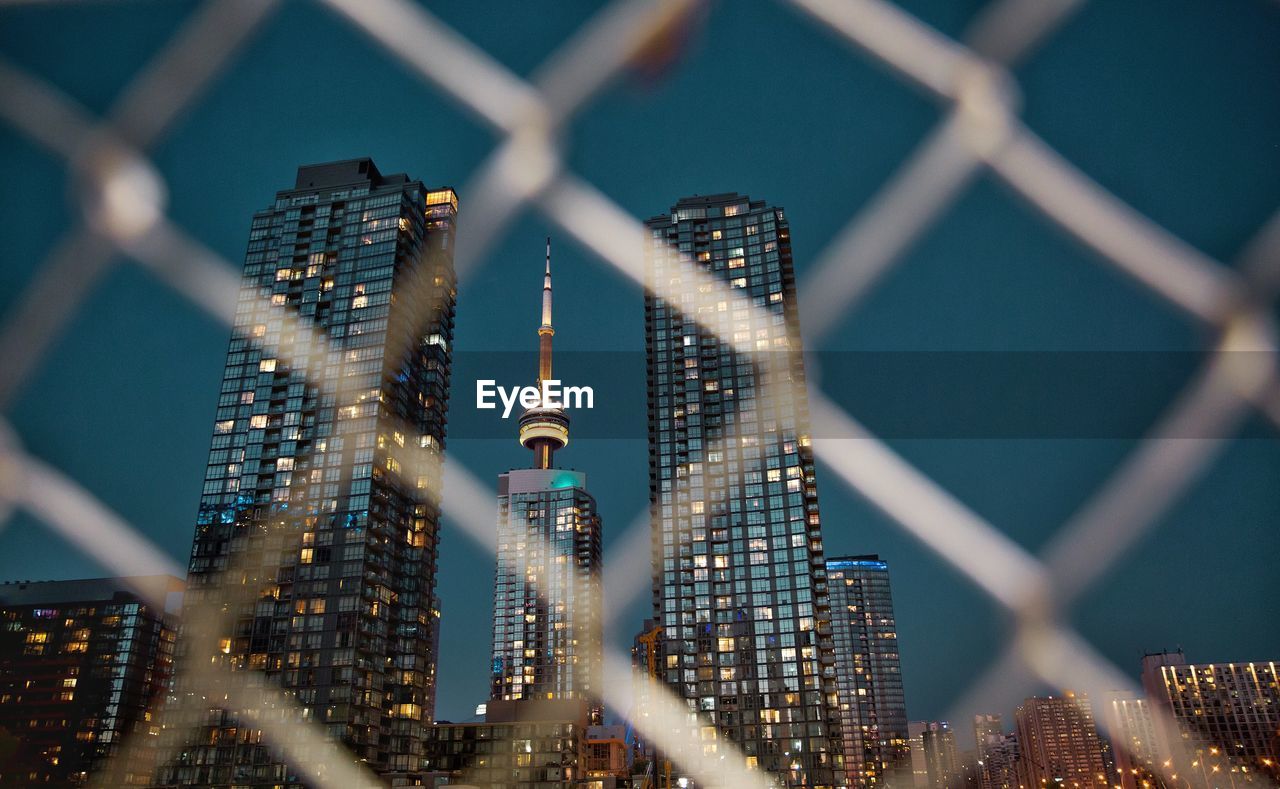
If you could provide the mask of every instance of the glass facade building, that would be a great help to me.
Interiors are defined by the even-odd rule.
[[[932,789],[949,789],[960,782],[963,777],[962,765],[954,734],[947,721],[909,722],[910,745],[913,761],[914,786]]]
[[[368,158],[299,168],[295,186],[253,217],[191,556],[187,612],[178,645],[179,656],[221,669],[262,672],[300,704],[303,717],[317,723],[376,771],[409,771],[420,767],[425,726],[433,720],[440,607],[435,595],[441,460],[445,436],[455,296],[452,251],[458,199],[451,189],[430,189],[404,175],[382,175]],[[175,691],[177,710],[167,727],[178,740],[177,756],[160,770],[157,782],[168,785],[294,786],[300,781],[267,747],[251,719],[210,708],[190,671],[181,671]]]
[[[500,475],[491,696],[494,700],[577,699],[589,704],[591,724],[602,723],[602,641],[601,523],[583,473],[557,469],[518,469]]]
[[[843,775],[829,603],[805,392],[800,343],[789,226],[782,210],[734,193],[681,199],[669,213],[648,219],[646,325],[654,616],[662,630],[660,677],[690,707],[690,746],[713,757],[727,740],[743,750],[750,766],[774,773],[779,784],[813,787],[842,785]],[[699,285],[699,276],[717,280],[726,291]]]
[[[911,774],[909,733],[888,567],[877,555],[828,558],[826,565],[831,605],[846,777],[850,786],[907,785]]]
[[[182,582],[170,576],[150,576],[119,579],[6,583],[0,586],[0,742],[0,761],[0,786],[82,786],[93,780],[105,786],[145,786],[150,783],[155,753],[153,746],[159,727],[157,714],[171,677],[176,604],[159,611],[136,592],[145,588],[147,600],[181,596]]]

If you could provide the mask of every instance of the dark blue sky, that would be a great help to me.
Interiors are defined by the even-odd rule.
[[[658,82],[623,82],[595,102],[571,127],[569,163],[636,217],[663,212],[682,194],[739,191],[788,209],[800,278],[827,242],[888,177],[938,117],[937,107],[805,19],[773,3],[739,0],[715,6],[677,69]],[[1113,0],[1089,4],[1018,70],[1029,126],[1106,187],[1208,254],[1229,261],[1280,202],[1280,12],[1273,3]],[[172,216],[202,242],[237,264],[243,257],[250,215],[291,182],[297,164],[369,155],[387,172],[404,171],[431,184],[462,186],[493,144],[489,133],[325,10],[299,2],[287,4],[154,152],[168,183]],[[123,266],[105,278],[8,414],[33,452],[64,469],[185,564],[228,331],[136,267]],[[979,180],[822,346],[823,351],[1180,351],[1200,348],[1205,335],[1172,309],[1100,263],[991,179]],[[1262,659],[1280,657],[1276,626],[1280,448],[1268,427],[1254,423],[1161,523],[1074,611],[1075,622],[1105,655],[1133,674],[1142,650],[1181,644],[1195,660]],[[999,650],[1008,622],[973,586],[869,508],[820,466],[819,483],[829,553],[877,552],[891,563],[910,716],[938,717]],[[894,448],[1026,547],[1037,550],[1132,448],[1131,439],[893,439]],[[0,13],[0,51],[100,114],[194,6],[158,2],[7,9]],[[74,222],[64,166],[8,127],[1,126],[0,310],[7,309],[59,234]],[[455,347],[461,351],[533,348],[541,238],[554,230],[527,214],[460,287]],[[441,579],[444,614],[439,717],[461,719],[486,695],[491,559],[446,523]],[[642,293],[565,239],[556,249],[558,348],[587,351],[641,351]],[[594,3],[441,3],[431,9],[515,71],[525,75],[592,14]],[[589,473],[611,540],[647,505],[645,442],[577,436],[562,460]],[[99,573],[98,568],[38,524],[19,516],[0,532],[0,578],[68,578]],[[513,440],[451,440],[448,453],[486,480],[526,459]],[[968,0],[921,0],[903,5],[946,33],[958,35],[982,4]],[[1170,381],[1159,377],[1113,396],[1155,403],[1174,393]],[[622,366],[611,386],[643,387],[643,368]],[[642,604],[613,633],[623,646],[646,611]],[[458,380],[453,408],[471,408],[472,380]]]

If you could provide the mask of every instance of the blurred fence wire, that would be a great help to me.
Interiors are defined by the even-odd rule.
[[[1211,259],[1102,188],[1020,122],[1012,65],[1027,58],[1082,4],[1076,0],[992,0],[962,40],[951,40],[887,0],[788,0],[797,13],[938,101],[942,119],[880,190],[831,241],[798,287],[805,339],[815,345],[883,278],[980,173],[989,173],[1111,266],[1211,331],[1204,368],[1120,467],[1060,530],[1042,556],[1033,556],[869,432],[815,387],[809,394],[816,456],[840,479],[1010,612],[1018,625],[1004,653],[973,686],[957,708],[1002,694],[1011,705],[1040,682],[1089,692],[1096,699],[1132,683],[1061,619],[1067,602],[1085,592],[1147,532],[1225,447],[1234,428],[1255,411],[1280,426],[1273,302],[1280,290],[1280,213],[1259,232],[1235,266]],[[151,271],[201,309],[230,325],[239,288],[239,272],[167,217],[165,177],[146,154],[270,19],[278,4],[267,0],[207,0],[153,58],[104,117],[95,117],[42,78],[0,58],[0,118],[64,161],[77,187],[79,221],[57,242],[0,324],[0,410],[8,406],[112,264],[129,260]],[[703,3],[686,0],[616,0],[597,14],[526,81],[410,0],[319,0],[326,7],[492,130],[495,147],[462,190],[467,224],[455,253],[455,269],[462,280],[522,211],[538,211],[604,262],[644,285],[644,226],[568,168],[561,153],[565,127],[612,81],[657,59],[704,18]],[[0,517],[25,509],[109,568],[128,576],[142,564],[173,571],[163,553],[67,475],[26,453],[10,425],[0,420]],[[195,665],[183,667],[185,681],[221,694],[224,708],[250,716],[305,779],[321,787],[376,786],[377,778],[356,766],[284,697],[269,700],[244,677]],[[452,522],[492,551],[492,488],[454,462],[443,509]],[[657,710],[632,722],[661,746],[687,713],[682,701],[653,692]],[[644,593],[649,573],[618,572],[607,593],[614,602]],[[647,544],[648,519],[641,513],[618,542],[629,553]],[[606,687],[626,687],[629,655],[608,654]],[[693,775],[724,775],[725,760],[694,755],[686,767]],[[766,777],[733,767],[735,786],[766,786]],[[723,283],[708,280],[714,298],[741,298]],[[284,713],[262,717],[264,703]],[[628,703],[624,691],[609,703]]]

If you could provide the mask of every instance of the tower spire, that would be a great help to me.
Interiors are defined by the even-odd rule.
[[[546,239],[546,257],[544,279],[542,294],[542,315],[541,324],[538,329],[539,341],[539,381],[551,379],[552,366],[551,361],[553,328],[552,323],[552,294],[551,259],[551,241],[549,235]]]
[[[563,409],[538,406],[527,410],[521,418],[519,437],[520,443],[534,452],[536,468],[544,469],[551,468],[553,452],[567,445],[569,420]],[[552,380],[552,339],[555,332],[552,321],[551,241],[549,235],[546,239],[546,253],[542,294],[542,308],[541,323],[538,328],[539,348],[538,384],[541,389],[541,382]]]

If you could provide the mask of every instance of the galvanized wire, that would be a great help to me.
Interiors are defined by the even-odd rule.
[[[1112,267],[1213,331],[1204,368],[1119,469],[1057,534],[1042,557],[1034,557],[866,430],[818,389],[809,393],[816,455],[831,472],[1011,613],[1017,626],[1001,657],[964,697],[964,704],[1039,681],[1098,693],[1132,684],[1061,620],[1066,603],[1090,589],[1195,481],[1249,414],[1258,412],[1280,426],[1275,329],[1269,312],[1280,290],[1280,213],[1264,226],[1234,269],[1213,260],[1102,188],[1020,122],[1017,87],[1008,67],[1029,57],[1082,4],[1075,0],[992,0],[962,41],[952,40],[886,0],[790,0],[789,5],[941,103],[944,117],[872,201],[839,232],[798,287],[806,340],[814,344],[859,303],[980,174],[988,171]],[[56,244],[0,325],[0,409],[9,406],[108,268],[122,259],[144,266],[199,308],[230,325],[240,282],[237,269],[195,241],[167,216],[165,178],[146,153],[249,43],[277,5],[263,0],[211,0],[200,7],[100,119],[37,76],[0,60],[0,118],[62,160],[80,188],[80,221]],[[686,0],[615,0],[563,45],[526,81],[422,7],[407,0],[320,0],[333,12],[493,131],[495,147],[464,190],[466,222],[454,260],[461,281],[523,211],[539,211],[608,265],[644,285],[644,227],[595,187],[568,170],[561,153],[565,125],[660,40],[700,21],[703,3]],[[25,509],[121,576],[146,571],[178,572],[165,554],[73,479],[24,451],[5,424],[0,428],[0,516]],[[188,667],[188,679],[223,693],[225,708],[244,714],[318,787],[370,785],[371,779],[279,694],[267,694],[286,715],[260,716],[267,690],[205,667]],[[492,552],[492,488],[455,461],[448,462],[443,507],[451,522]],[[633,721],[661,745],[687,713],[682,701],[654,690],[655,709]],[[648,572],[618,572],[607,593],[615,614],[648,588]],[[640,512],[617,543],[629,558],[648,545],[648,518]],[[741,294],[707,276],[702,299],[743,301]],[[608,654],[606,686],[624,685],[628,657]],[[695,758],[685,768],[704,777],[727,769],[724,760]],[[734,765],[736,786],[764,783]],[[635,562],[611,552],[605,566]]]

